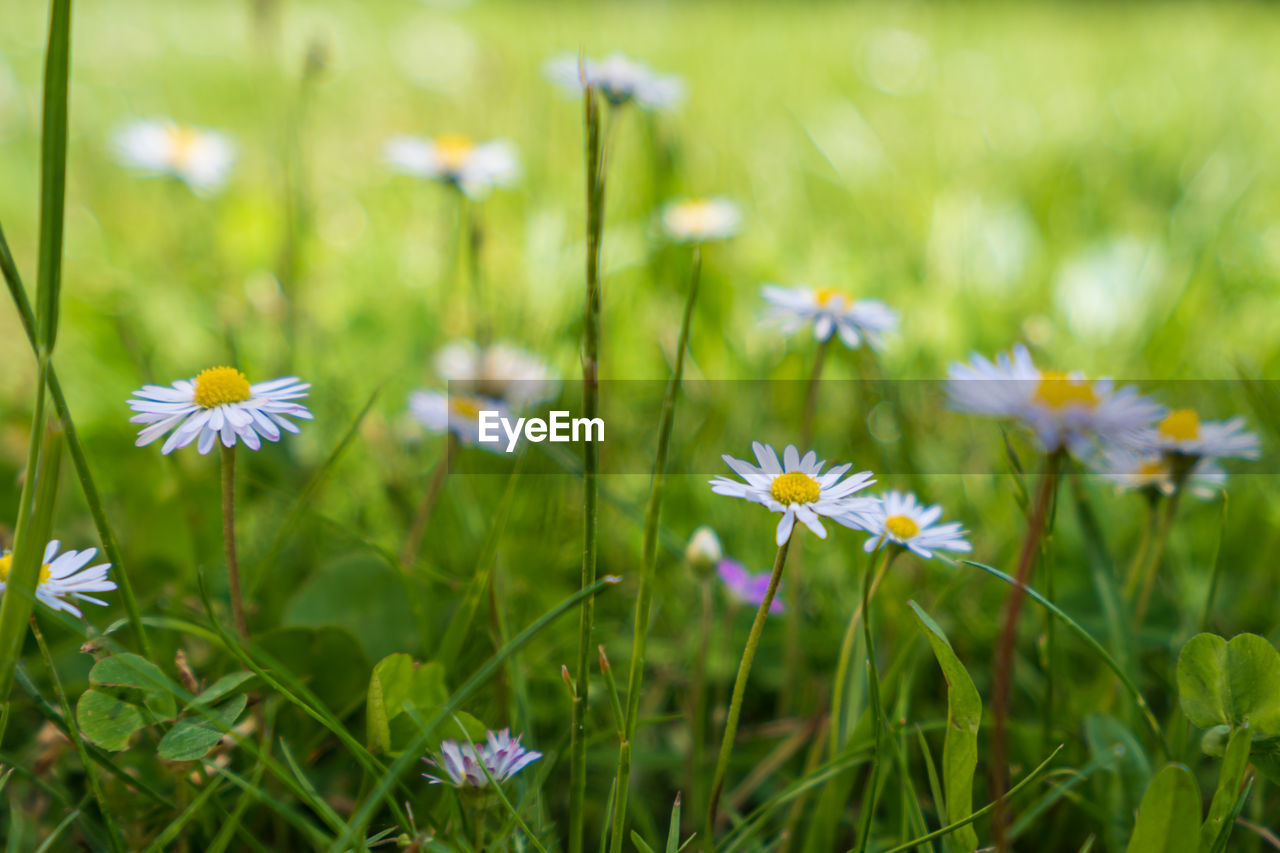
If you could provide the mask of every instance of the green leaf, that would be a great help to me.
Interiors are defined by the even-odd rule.
[[[1251,757],[1251,761],[1255,769],[1265,778],[1275,784],[1280,785],[1280,741],[1271,740],[1264,743],[1254,742]]]
[[[452,711],[449,719],[442,721],[427,737],[427,751],[438,752],[443,741],[451,739],[463,743],[469,740],[475,743],[484,743],[489,729],[483,722],[466,712]],[[420,721],[431,717],[445,710],[445,706],[414,708],[414,712],[420,717],[416,722],[410,715],[406,714],[395,720],[392,725],[392,743],[402,745],[410,742],[422,729]]]
[[[56,338],[61,277],[64,217],[67,139],[68,135],[68,88],[70,47],[71,0],[55,0],[52,5],[44,81],[42,131],[39,255],[36,302],[37,329],[41,347],[45,353],[52,352]]]
[[[1182,710],[1189,720],[1199,728],[1207,729],[1217,725],[1241,726],[1248,724],[1261,739],[1280,735],[1280,654],[1265,638],[1252,634],[1240,634],[1228,641],[1213,634],[1198,634],[1189,641],[1180,654],[1177,667],[1177,680]]]
[[[1196,853],[1200,827],[1200,796],[1194,777],[1184,765],[1170,763],[1157,774],[1142,799],[1134,832],[1126,849],[1130,853]]]
[[[282,668],[302,681],[325,705],[341,714],[356,706],[365,688],[364,673],[369,671],[369,664],[359,645],[347,630],[336,628],[309,628],[295,627],[274,630],[255,638],[256,643],[277,661]]]
[[[440,662],[416,663],[408,654],[394,654],[385,658],[375,666],[369,685],[367,701],[368,734],[370,746],[372,750],[391,751],[394,743],[402,743],[416,734],[416,727],[409,720],[393,727],[392,722],[403,712],[406,704],[420,713],[442,706],[448,699],[444,668]],[[484,729],[477,736],[483,739]]]
[[[145,705],[159,720],[169,721],[175,719],[178,713],[171,683],[160,668],[147,659],[132,653],[122,653],[104,659],[96,663],[88,675],[92,685],[135,688],[143,691]]]
[[[1236,805],[1248,764],[1253,731],[1246,725],[1233,731],[1228,741],[1219,774],[1219,781],[1210,805],[1210,809],[1200,832],[1200,850],[1204,853],[1225,845],[1224,833],[1229,835],[1233,822],[1231,817]]]
[[[332,561],[314,573],[293,596],[285,608],[284,623],[290,625],[319,627],[330,626],[345,628],[362,646],[368,658],[376,659],[420,644],[420,636],[402,576],[384,561],[365,554],[361,554]],[[367,665],[357,672],[368,672]]]
[[[239,694],[226,702],[207,711],[208,717],[203,713],[189,714],[185,716],[166,733],[160,742],[158,752],[161,758],[172,761],[188,761],[202,758],[215,746],[224,734],[224,730],[231,727],[247,705],[247,695]]]
[[[218,701],[234,691],[255,675],[251,672],[245,671],[237,671],[221,677],[191,701],[190,705],[209,705]]]
[[[960,821],[971,813],[973,781],[977,762],[977,739],[982,713],[981,698],[969,674],[957,656],[944,632],[925,611],[912,600],[909,604],[923,628],[947,682],[948,713],[942,763],[948,822]],[[960,849],[973,850],[980,846],[973,826],[965,825],[956,830],[953,839]]]
[[[1150,782],[1152,773],[1151,763],[1139,739],[1126,727],[1116,719],[1100,713],[1092,713],[1085,719],[1085,735],[1092,761],[1101,771],[1094,777],[1093,784],[1097,806],[1105,816],[1104,832],[1105,848],[1109,850],[1119,850],[1128,834],[1133,817]]]
[[[83,693],[77,703],[76,714],[77,723],[83,736],[98,746],[111,751],[119,751],[126,748],[130,737],[134,732],[147,726],[148,722],[138,706],[125,702],[109,694],[90,688]]]

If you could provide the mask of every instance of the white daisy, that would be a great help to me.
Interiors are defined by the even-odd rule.
[[[481,396],[428,390],[412,392],[409,399],[409,409],[414,418],[425,428],[434,433],[452,432],[464,446],[478,446],[494,452],[504,452],[507,442],[506,437],[501,435],[498,442],[479,442],[480,427],[479,416],[481,411],[496,411],[500,418],[511,418],[511,412],[502,401]]]
[[[1159,452],[1148,452],[1113,443],[1093,464],[1094,470],[1120,490],[1137,490],[1151,488],[1166,496],[1172,495],[1176,489],[1172,458],[1167,454]],[[1224,490],[1227,478],[1226,471],[1212,459],[1207,457],[1198,459],[1186,475],[1185,488],[1197,497],[1207,499]]]
[[[1025,347],[1017,345],[1010,355],[1000,354],[995,363],[974,353],[968,363],[954,363],[949,370],[947,392],[953,406],[962,411],[1020,420],[1031,428],[1046,451],[1051,452],[1065,447],[1080,455],[1086,455],[1094,449],[1097,441],[1134,434],[1162,416],[1163,407],[1129,387],[1116,389],[1109,379],[1088,380],[1079,375],[1037,369]]]
[[[508,728],[497,732],[486,732],[487,743],[478,746],[449,739],[442,742],[439,759],[424,758],[425,763],[443,772],[440,777],[429,773],[422,774],[433,784],[447,784],[460,789],[483,789],[488,787],[490,776],[497,784],[502,784],[530,764],[541,758],[541,753],[523,748],[520,743],[521,735],[512,739]]]
[[[96,548],[57,554],[60,544],[59,540],[52,540],[46,545],[36,591],[37,600],[56,611],[61,610],[78,617],[82,616],[81,611],[67,599],[76,599],[107,607],[107,602],[85,594],[89,592],[105,592],[114,590],[118,587],[107,576],[112,564],[105,563],[85,568],[98,552]],[[3,551],[0,555],[0,595],[4,592],[12,565],[12,553]]]
[[[971,552],[971,545],[964,537],[965,532],[959,522],[936,524],[942,513],[940,505],[925,506],[919,503],[915,494],[889,491],[881,499],[874,525],[868,530],[872,534],[863,547],[868,553],[890,544],[900,545],[925,559],[932,558],[934,550],[961,552]]]
[[[200,454],[208,454],[219,439],[229,449],[239,440],[252,450],[260,449],[262,437],[274,443],[280,439],[282,430],[297,434],[300,428],[288,418],[311,420],[313,416],[306,407],[294,401],[306,397],[311,384],[302,382],[296,377],[285,377],[251,385],[241,371],[231,367],[220,366],[206,369],[192,379],[175,381],[171,387],[148,385],[136,391],[127,404],[136,412],[130,422],[147,425],[139,433],[136,446],[145,446],[173,430],[161,448],[163,454],[196,442]]]
[[[752,447],[760,467],[727,455],[721,457],[746,482],[741,482],[721,476],[709,481],[714,493],[747,499],[784,515],[777,526],[776,541],[779,546],[787,541],[797,520],[806,525],[818,538],[826,538],[826,532],[818,517],[825,516],[847,527],[866,530],[874,521],[879,502],[871,498],[854,498],[852,494],[874,483],[870,471],[858,472],[841,481],[842,477],[852,468],[852,462],[837,466],[824,474],[820,473],[825,464],[812,449],[801,458],[795,446],[789,444],[784,451],[782,465],[773,447],[754,441]]]
[[[505,343],[497,343],[482,349],[469,341],[457,341],[442,347],[435,357],[435,369],[440,376],[448,381],[472,384],[479,395],[500,399],[513,409],[520,409],[555,395],[558,385],[556,373],[548,364],[530,352]]]
[[[219,132],[177,124],[168,119],[136,121],[120,129],[115,135],[113,143],[116,154],[125,165],[157,175],[171,175],[183,181],[195,191],[204,195],[215,192],[225,183],[236,157],[234,144],[228,136]]]
[[[1259,439],[1256,434],[1245,429],[1245,420],[1239,417],[1224,421],[1201,421],[1193,409],[1179,409],[1171,412],[1152,428],[1141,431],[1133,441],[1141,449],[1209,459],[1236,458],[1256,459],[1259,454]]]
[[[656,73],[643,64],[631,60],[621,54],[614,54],[601,62],[567,55],[549,61],[544,67],[546,75],[568,93],[577,94],[582,91],[583,83],[596,87],[603,97],[616,106],[631,103],[645,109],[660,110],[673,106],[684,97],[684,86],[680,78]]]
[[[698,199],[694,198],[670,203],[664,207],[662,214],[663,227],[670,237],[677,241],[695,243],[727,239],[735,235],[739,229],[742,218],[740,209],[735,203],[723,198]]]
[[[816,341],[828,341],[835,332],[849,349],[857,349],[864,340],[872,349],[879,350],[883,344],[882,334],[897,328],[897,314],[881,302],[873,300],[854,300],[851,296],[835,289],[765,285],[761,292],[770,306],[769,319],[780,324],[784,334],[791,334],[805,327],[811,327]]]
[[[453,134],[442,134],[432,139],[401,136],[390,139],[385,145],[384,156],[390,166],[401,173],[453,185],[470,198],[479,199],[487,196],[494,187],[511,187],[520,176],[520,168],[513,144],[506,140],[477,142],[465,136]]]

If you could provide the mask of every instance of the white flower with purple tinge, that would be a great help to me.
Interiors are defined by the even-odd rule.
[[[923,506],[914,494],[889,491],[880,499],[880,510],[875,524],[867,531],[872,534],[863,547],[868,553],[891,544],[905,547],[924,559],[931,559],[937,550],[967,553],[973,548],[964,537],[965,531],[959,522],[936,523],[943,513],[940,505]]]
[[[496,187],[511,187],[520,176],[519,164],[513,144],[506,140],[478,142],[462,135],[442,134],[432,138],[401,136],[392,138],[385,145],[384,158],[393,169],[404,174],[438,181],[455,186],[468,197],[478,199],[485,197]]]
[[[1038,370],[1025,347],[1017,345],[1010,354],[1000,354],[994,362],[974,353],[968,363],[953,363],[949,370],[947,393],[953,406],[960,411],[1019,420],[1033,431],[1046,453],[1065,448],[1079,455],[1090,455],[1099,440],[1117,439],[1135,434],[1164,415],[1163,407],[1129,387],[1116,389],[1109,379],[1089,380],[1080,375]]]
[[[97,554],[97,548],[66,552],[58,556],[59,540],[53,540],[47,543],[38,577],[36,599],[55,611],[65,611],[77,617],[83,616],[81,611],[67,599],[75,599],[106,607],[108,603],[84,593],[114,591],[118,586],[107,577],[112,564],[104,563],[85,568]],[[12,566],[12,553],[0,551],[0,596],[4,593]]]
[[[1204,459],[1238,458],[1255,459],[1259,456],[1259,437],[1245,428],[1245,419],[1238,417],[1223,421],[1202,421],[1193,409],[1179,409],[1171,412],[1153,427],[1141,431],[1133,438],[1133,444],[1140,449],[1155,452],[1176,454]]]
[[[752,574],[743,564],[726,557],[718,565],[717,572],[728,594],[736,601],[758,607],[764,601],[769,583],[771,574],[768,570]],[[785,603],[781,598],[782,584],[780,580],[774,599],[770,602],[769,613],[778,614],[785,612]]]
[[[197,193],[208,194],[220,189],[225,182],[235,159],[235,148],[229,137],[221,133],[177,124],[169,119],[136,121],[118,130],[112,142],[116,155],[126,166],[157,175],[170,175],[181,180]]]
[[[788,287],[765,285],[761,292],[770,306],[769,319],[779,324],[785,334],[791,334],[805,328],[812,328],[814,338],[821,342],[829,340],[837,331],[841,340],[850,349],[858,349],[864,340],[873,350],[879,350],[883,342],[883,334],[897,328],[897,314],[881,302],[874,300],[855,300],[849,295],[832,288]]]
[[[1145,451],[1119,444],[1108,446],[1102,455],[1092,462],[1093,469],[1120,490],[1154,489],[1164,496],[1172,495],[1176,490],[1173,461],[1167,453]],[[1227,475],[1223,467],[1211,458],[1199,458],[1186,474],[1185,488],[1198,498],[1211,498],[1225,489]]]
[[[709,481],[714,493],[747,499],[784,515],[777,525],[776,542],[780,546],[789,540],[796,520],[804,523],[818,538],[826,538],[826,532],[819,519],[823,515],[846,527],[865,530],[872,523],[879,504],[876,499],[852,497],[854,493],[874,483],[871,471],[858,472],[840,480],[853,467],[851,462],[820,473],[827,462],[818,460],[815,452],[811,450],[802,457],[794,445],[785,448],[781,464],[775,450],[768,445],[753,441],[753,450],[760,467],[727,455],[721,457],[746,482],[741,482],[722,476]]]
[[[573,55],[565,55],[547,62],[544,68],[547,77],[568,93],[577,94],[581,92],[584,82],[595,87],[605,99],[617,107],[630,102],[644,109],[660,110],[675,105],[684,97],[684,85],[678,77],[656,73],[644,65],[629,59],[621,54],[614,54],[601,61],[582,59]]]
[[[309,420],[314,417],[307,408],[296,401],[306,397],[311,384],[302,382],[296,377],[285,377],[251,385],[241,371],[231,367],[215,367],[204,370],[192,379],[175,381],[171,386],[147,385],[136,391],[127,404],[136,412],[130,422],[145,425],[138,435],[136,446],[145,446],[173,430],[162,447],[163,455],[196,441],[200,454],[208,454],[219,440],[227,448],[234,447],[238,440],[254,451],[260,448],[262,437],[274,443],[280,439],[282,432],[299,433],[299,428],[290,418]]]
[[[488,731],[486,735],[487,743],[477,746],[467,743],[460,744],[452,739],[442,742],[438,759],[423,758],[426,763],[437,769],[440,775],[422,774],[433,784],[447,784],[460,789],[482,790],[489,786],[489,776],[498,784],[502,784],[528,765],[542,757],[542,753],[522,748],[519,736],[512,738],[508,728],[498,732]]]

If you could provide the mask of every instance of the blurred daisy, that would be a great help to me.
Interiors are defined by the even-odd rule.
[[[479,395],[500,399],[513,409],[520,409],[555,395],[558,385],[558,378],[555,372],[546,362],[529,352],[509,344],[497,343],[482,349],[469,341],[458,341],[446,345],[436,354],[435,367],[438,374],[448,381],[472,384]]]
[[[703,525],[695,530],[686,547],[684,556],[686,564],[700,575],[709,575],[711,571],[717,567],[723,558],[722,546],[719,537],[711,527]]]
[[[741,482],[721,476],[709,481],[714,493],[749,500],[784,515],[777,526],[776,541],[779,546],[787,542],[797,519],[820,538],[826,538],[826,532],[818,517],[825,516],[847,527],[866,530],[874,521],[878,505],[876,499],[851,497],[854,493],[873,484],[872,474],[867,471],[856,473],[841,481],[853,464],[847,463],[820,473],[826,462],[818,460],[815,452],[811,450],[801,457],[794,445],[787,445],[780,464],[776,451],[769,445],[754,441],[752,447],[760,467],[727,455],[721,457],[746,482]]]
[[[196,441],[200,454],[208,454],[217,441],[230,448],[240,441],[253,450],[260,449],[262,437],[274,443],[280,439],[282,430],[297,434],[300,428],[288,418],[311,420],[313,416],[306,407],[296,401],[306,397],[311,384],[302,382],[296,377],[285,377],[251,385],[241,371],[231,367],[221,366],[204,370],[192,379],[176,381],[170,386],[147,385],[136,391],[127,404],[136,412],[130,422],[144,425],[135,444],[142,447],[173,431],[162,446],[163,455]]]
[[[1094,470],[1120,490],[1132,490],[1153,489],[1166,496],[1172,495],[1176,490],[1173,462],[1169,455],[1158,452],[1148,452],[1121,445],[1111,445],[1094,464]],[[1227,475],[1223,468],[1210,458],[1200,458],[1186,475],[1186,487],[1197,497],[1209,499],[1225,488]]]
[[[759,573],[750,573],[743,564],[727,558],[720,561],[717,572],[728,594],[736,601],[758,607],[764,601],[770,581],[771,572],[767,570]],[[775,596],[768,609],[771,614],[785,613],[785,605],[781,598]],[[776,593],[781,595],[781,581]]]
[[[440,776],[429,773],[422,774],[433,784],[446,784],[459,789],[481,790],[489,787],[489,776],[498,784],[502,784],[526,767],[542,757],[541,753],[523,748],[520,743],[520,736],[512,738],[507,728],[498,732],[488,731],[486,735],[487,742],[479,746],[447,739],[442,743],[438,759],[423,758],[426,763],[436,769]]]
[[[602,61],[586,60],[569,54],[547,62],[544,67],[547,77],[568,93],[576,94],[582,91],[583,83],[594,86],[606,100],[617,107],[631,102],[644,109],[659,110],[673,106],[684,97],[684,86],[679,77],[657,74],[643,64],[631,60],[621,54],[614,54]]]
[[[181,125],[165,119],[136,121],[120,129],[114,136],[114,149],[119,159],[127,166],[157,175],[170,175],[181,180],[199,194],[215,193],[225,183],[236,156],[234,146],[229,137],[219,132]]]
[[[1079,455],[1092,451],[1097,440],[1133,435],[1165,414],[1163,407],[1131,388],[1116,389],[1109,379],[1089,380],[1080,375],[1038,370],[1025,347],[1018,344],[1009,355],[1000,354],[995,363],[974,353],[968,363],[953,363],[949,369],[947,392],[953,406],[961,411],[1020,420],[1032,430],[1047,453],[1066,447]]]
[[[508,140],[475,141],[463,135],[443,134],[434,138],[394,137],[385,144],[384,158],[393,169],[407,175],[439,181],[456,187],[468,197],[478,199],[485,197],[494,187],[511,187],[519,177],[520,170],[514,147]]]
[[[925,506],[919,503],[914,494],[889,491],[881,498],[876,523],[867,531],[872,534],[863,547],[868,553],[891,544],[903,546],[924,559],[931,559],[935,550],[971,552],[971,545],[964,537],[965,531],[958,522],[936,524],[943,511],[939,505]]]
[[[688,199],[670,203],[663,209],[662,216],[663,227],[669,236],[679,242],[699,243],[730,238],[738,232],[742,217],[741,211],[735,203],[723,198]]]
[[[510,410],[501,401],[481,396],[428,390],[412,392],[409,399],[409,410],[413,417],[429,431],[439,434],[451,431],[464,446],[479,446],[494,452],[503,452],[507,441],[504,435],[499,442],[480,442],[479,415],[481,411],[496,411],[501,418],[511,418]]]
[[[83,616],[81,612],[68,598],[83,601],[107,607],[107,602],[85,594],[89,592],[106,592],[118,588],[107,576],[112,564],[105,563],[85,568],[97,554],[96,547],[80,551],[68,551],[58,556],[59,540],[52,540],[46,546],[36,588],[37,599],[51,609],[65,611],[77,617]],[[0,555],[0,595],[4,592],[12,565],[12,553],[3,551]]]
[[[1195,411],[1190,409],[1179,409],[1171,412],[1152,428],[1144,430],[1136,436],[1135,443],[1142,449],[1206,459],[1239,458],[1256,459],[1259,454],[1259,439],[1256,434],[1245,429],[1245,420],[1239,417],[1224,421],[1201,421]]]
[[[770,304],[769,319],[779,324],[786,335],[811,326],[816,341],[825,342],[837,331],[843,343],[850,349],[858,349],[864,340],[872,349],[879,350],[883,343],[882,334],[897,327],[897,314],[881,302],[873,300],[856,300],[841,291],[829,288],[787,287],[766,284],[761,291],[765,299]]]

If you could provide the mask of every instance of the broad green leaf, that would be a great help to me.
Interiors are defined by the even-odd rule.
[[[982,713],[981,698],[969,674],[955,653],[946,635],[933,619],[914,602],[909,602],[929,641],[947,682],[948,713],[942,763],[948,822],[960,821],[971,813],[973,781],[977,762],[977,739]],[[980,846],[974,827],[966,825],[956,830],[951,840],[961,849],[972,850]]]
[[[360,698],[364,696],[366,686],[364,673],[369,672],[369,663],[357,642],[348,631],[337,628],[312,628],[294,627],[274,630],[254,638],[256,642],[285,669],[311,689],[324,705],[340,715],[358,706]]]
[[[1264,743],[1254,743],[1251,757],[1251,761],[1256,770],[1265,778],[1274,784],[1280,785],[1280,741],[1271,740]]]
[[[1095,712],[1085,719],[1085,735],[1093,761],[1102,770],[1094,776],[1092,785],[1100,812],[1106,815],[1104,830],[1105,847],[1110,850],[1120,850],[1128,834],[1134,815],[1151,780],[1151,764],[1141,743],[1128,728],[1112,717]]]
[[[286,625],[329,626],[344,628],[359,642],[368,658],[378,660],[390,654],[420,645],[420,634],[402,575],[382,560],[368,555],[356,555],[336,560],[321,567],[294,594],[286,606],[283,620]],[[362,691],[366,666],[359,670]]]
[[[375,666],[369,685],[367,701],[368,735],[371,748],[384,751],[392,749],[393,738],[391,722],[403,711],[406,703],[420,712],[443,705],[448,698],[443,665],[439,662],[415,663],[408,654],[394,654],[385,658]],[[412,736],[415,730],[413,726],[401,726],[398,730]]]
[[[76,714],[77,723],[84,737],[98,746],[111,751],[119,751],[126,748],[131,735],[138,730],[147,726],[148,722],[140,708],[108,694],[91,688],[83,693],[77,703]]]
[[[98,661],[90,671],[89,678],[91,684],[101,686],[128,687],[143,690],[146,707],[160,720],[171,721],[177,717],[176,703],[170,682],[161,669],[147,659],[132,653],[121,653]]]
[[[1249,757],[1253,731],[1247,726],[1242,726],[1233,731],[1228,741],[1219,773],[1219,781],[1210,805],[1209,812],[1200,831],[1200,850],[1204,853],[1224,844],[1222,837],[1224,833],[1229,834],[1233,822],[1231,818],[1241,789],[1245,772],[1249,763]]]
[[[1153,779],[1142,800],[1134,832],[1126,849],[1130,853],[1197,853],[1200,825],[1200,796],[1194,777],[1184,765],[1170,764],[1163,768]]]
[[[1228,641],[1213,634],[1198,634],[1189,641],[1180,654],[1177,667],[1177,680],[1182,710],[1189,720],[1199,728],[1207,729],[1217,725],[1249,725],[1259,738],[1280,736],[1280,653],[1265,638],[1252,634],[1240,634]]]
[[[191,705],[209,705],[215,703],[242,686],[245,682],[254,677],[254,673],[246,671],[237,671],[221,677],[192,700]]]
[[[484,723],[468,713],[453,710],[449,719],[443,720],[427,739],[428,751],[438,752],[443,741],[451,739],[463,743],[468,740],[478,744],[484,743],[489,729]],[[402,746],[421,732],[419,721],[425,719],[429,719],[442,711],[446,706],[441,706],[414,709],[420,719],[416,721],[408,714],[403,714],[394,720],[391,727],[392,744]]]
[[[209,709],[207,713],[221,723],[221,728],[201,712],[189,713],[176,723],[161,739],[158,752],[161,758],[173,761],[187,761],[202,758],[216,745],[223,735],[223,730],[232,726],[246,707],[248,699],[246,695],[239,694],[219,706]]]

